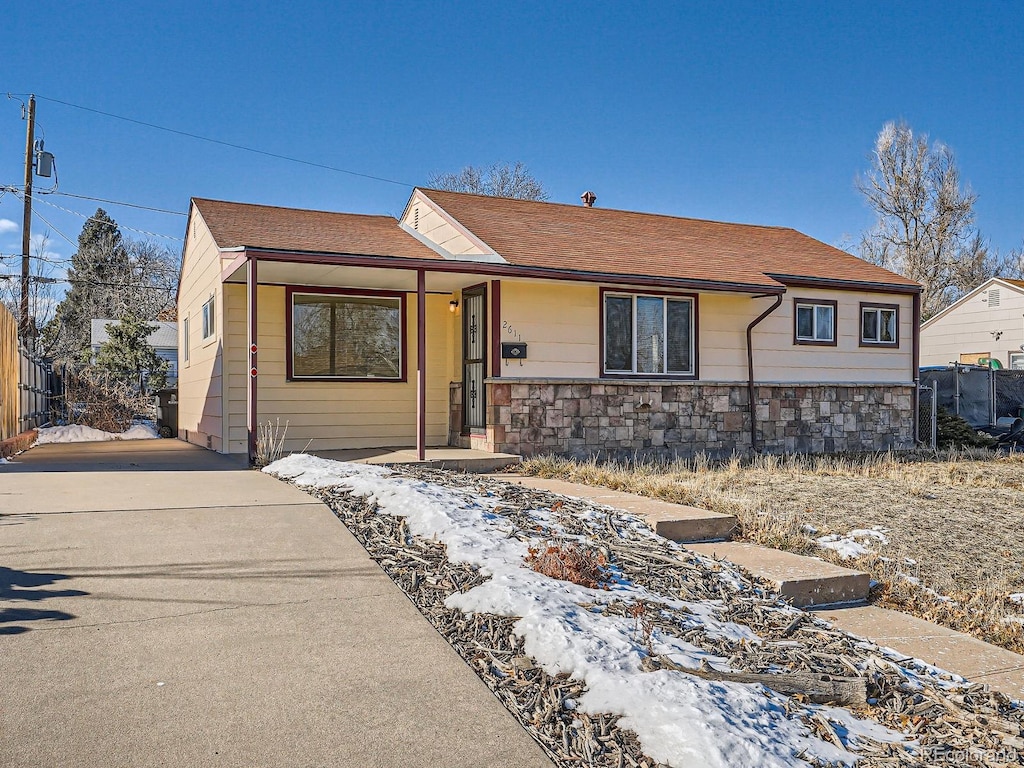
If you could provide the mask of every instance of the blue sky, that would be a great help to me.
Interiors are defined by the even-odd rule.
[[[853,186],[882,123],[901,118],[954,148],[963,178],[978,194],[978,225],[995,247],[1008,251],[1024,241],[1024,13],[1018,3],[562,3],[126,2],[82,3],[16,0],[5,5],[0,39],[7,54],[0,75],[0,93],[32,93],[168,127],[403,182],[385,183],[251,154],[154,130],[40,99],[37,120],[48,149],[56,155],[61,191],[182,211],[191,196],[369,213],[400,213],[412,184],[425,184],[431,173],[502,161],[524,161],[556,200],[575,203],[586,188],[597,192],[599,206],[793,227],[832,244],[863,231],[873,220]],[[25,133],[19,103],[0,94],[0,185],[21,184]],[[98,203],[52,195],[36,208],[51,224],[49,249],[65,259],[75,250],[56,230],[75,240],[84,220],[49,204],[91,215]],[[181,238],[184,218],[103,205],[124,226]],[[20,252],[20,233],[0,220],[0,254]],[[21,202],[9,193],[0,199],[0,219],[21,224]],[[49,227],[37,218],[32,231],[43,234]]]

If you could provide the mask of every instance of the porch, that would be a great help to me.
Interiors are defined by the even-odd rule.
[[[260,428],[270,424],[290,425],[285,450],[304,450],[318,455],[377,463],[410,463],[474,471],[491,471],[519,460],[511,454],[449,448],[449,388],[469,381],[467,409],[457,419],[467,435],[484,427],[484,379],[496,363],[491,358],[498,330],[489,326],[499,318],[500,281],[463,271],[468,265],[443,264],[431,269],[418,264],[383,267],[342,263],[335,259],[313,255],[244,250],[223,267],[223,324],[224,426],[221,452],[254,454]]]

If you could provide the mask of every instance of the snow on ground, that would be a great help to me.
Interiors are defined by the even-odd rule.
[[[870,529],[854,529],[845,535],[831,534],[817,538],[815,542],[821,547],[835,550],[844,559],[853,559],[874,552],[873,545],[882,544],[888,544],[887,529],[880,526],[874,526]]]
[[[39,428],[36,445],[55,443],[68,443],[119,440],[133,440],[158,438],[159,434],[148,424],[135,424],[123,433],[113,433],[81,425],[71,425]]]
[[[644,652],[637,639],[633,620],[604,613],[603,606],[613,600],[646,601],[688,608],[695,624],[710,634],[736,642],[761,642],[750,628],[716,618],[715,603],[686,602],[660,595],[619,578],[607,590],[591,589],[541,575],[523,564],[530,544],[510,536],[508,519],[494,513],[495,499],[398,476],[385,467],[337,462],[306,455],[293,455],[268,465],[263,471],[302,486],[346,488],[356,495],[371,497],[381,513],[405,518],[411,534],[443,543],[452,562],[474,565],[491,579],[466,592],[451,594],[445,604],[452,609],[520,617],[514,631],[524,639],[525,649],[550,675],[565,673],[585,683],[588,690],[574,705],[578,712],[621,714],[621,725],[637,733],[645,753],[657,761],[682,768],[752,766],[771,768],[806,764],[798,754],[851,765],[856,755],[817,738],[797,715],[818,713],[840,726],[851,749],[857,748],[859,737],[904,744],[908,738],[873,722],[859,720],[843,709],[800,704],[755,685],[710,681],[670,670],[642,671]],[[698,668],[702,661],[727,672],[727,661],[656,629],[650,639],[653,651],[684,667]]]

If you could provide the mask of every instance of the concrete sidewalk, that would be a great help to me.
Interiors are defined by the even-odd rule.
[[[534,742],[326,508],[307,495],[268,476],[236,467],[205,451],[168,440],[133,445],[104,443],[37,447],[0,468],[0,764],[6,767],[113,766],[551,766]]]

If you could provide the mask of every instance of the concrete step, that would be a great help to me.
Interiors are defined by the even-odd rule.
[[[489,475],[495,478],[517,483],[526,487],[578,498],[629,512],[645,519],[654,531],[665,538],[679,542],[695,542],[728,539],[736,525],[735,517],[690,506],[676,504],[624,492],[552,479],[503,473]]]
[[[868,597],[870,578],[868,574],[839,566],[817,559],[747,543],[733,542],[685,544],[686,548],[701,554],[729,561],[773,583],[783,597],[796,607],[848,604],[865,601]]]
[[[975,682],[987,683],[1013,698],[1024,699],[1024,656],[990,644],[966,634],[899,612],[871,605],[815,609],[815,614],[840,629],[910,657],[920,659]]]
[[[351,449],[312,451],[314,455],[333,460],[357,463],[384,464],[412,464],[422,468],[440,469],[477,474],[492,473],[521,463],[521,457],[515,454],[495,453],[480,450],[445,447],[425,449],[425,461],[419,461],[416,448],[393,448]]]

